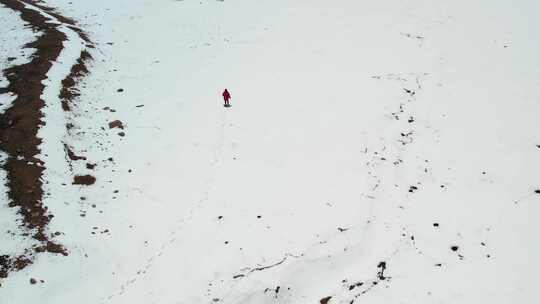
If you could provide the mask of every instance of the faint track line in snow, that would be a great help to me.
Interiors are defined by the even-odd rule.
[[[394,183],[383,178],[385,171],[402,171],[401,165],[405,156],[408,144],[415,143],[412,139],[413,131],[403,131],[397,134],[393,132],[404,127],[408,128],[412,127],[410,121],[402,119],[399,125],[391,123],[390,127],[374,148],[368,146],[365,151],[367,158],[366,168],[369,180],[364,197],[369,198],[366,202],[370,205],[366,223],[359,223],[357,227],[353,227],[346,231],[341,231],[326,237],[323,242],[314,243],[303,251],[297,266],[305,264],[307,268],[314,261],[323,261],[328,258],[338,261],[341,256],[350,258],[352,254],[361,252],[366,241],[379,230],[388,231],[387,221],[392,221],[395,214],[389,216],[385,213],[389,207],[387,202],[382,205],[378,196],[388,190],[389,183],[391,187],[390,192],[398,191],[397,195],[403,197],[409,193],[401,193],[401,188],[394,188]],[[405,101],[399,99],[400,107],[400,115],[410,112],[406,107],[417,100],[419,91],[423,88],[421,82],[426,73],[394,73],[372,78],[398,82],[395,89],[402,92]],[[234,274],[223,291],[222,299],[234,299],[234,293],[243,283],[239,283],[245,280],[251,281],[250,275],[275,267],[280,267],[279,272],[284,271],[281,267],[292,269],[296,267],[291,265],[283,266],[287,261],[287,255],[277,262],[269,265],[252,268],[243,269],[241,273]],[[358,288],[351,294],[349,290],[341,295],[349,297],[348,303],[369,292],[379,284],[390,279],[379,273],[375,278],[367,279],[363,289]],[[418,248],[407,238],[401,238],[389,248],[390,254],[379,261],[388,262],[400,253],[402,249],[407,247],[420,252]],[[351,242],[347,237],[343,238],[338,237],[343,233],[352,234],[362,239]],[[403,145],[400,141],[404,141],[402,137],[405,137],[407,145]],[[342,247],[343,251],[333,251],[337,248]],[[401,230],[394,231],[401,235]],[[314,253],[316,257],[309,258]],[[392,162],[393,158],[398,161]]]
[[[225,133],[225,129],[228,124],[227,114],[224,111],[219,125],[218,140],[212,153],[212,157],[210,161],[211,168],[210,171],[211,172],[205,182],[204,191],[202,192],[202,196],[188,212],[188,214],[177,221],[179,223],[177,227],[169,233],[169,237],[159,246],[159,250],[148,258],[142,267],[136,270],[135,275],[121,284],[120,289],[117,293],[108,296],[104,302],[109,302],[115,297],[125,294],[131,286],[137,282],[140,277],[145,275],[153,266],[153,263],[167,251],[177,240],[177,235],[195,215],[196,211],[203,207],[205,203],[209,201],[213,186],[215,183],[215,176],[218,170],[218,165],[221,161],[226,139]]]
[[[280,265],[287,261],[288,258],[291,257],[296,258],[300,258],[301,256],[294,255],[289,253],[286,253],[284,257],[279,261],[273,264],[268,265],[264,266],[261,266],[253,268],[246,268],[250,270],[247,273],[234,275],[233,279],[243,278],[254,272],[261,271],[275,267]]]
[[[419,47],[422,47],[424,42],[425,37],[421,35],[408,33],[403,33],[403,32],[399,34],[410,39],[414,39],[418,41],[419,41]]]
[[[365,153],[369,151],[371,155],[366,164],[368,171],[368,176],[373,180],[373,184],[368,186],[369,191],[364,195],[374,201],[382,191],[391,191],[400,200],[410,200],[409,193],[401,191],[401,187],[396,186],[397,181],[389,181],[382,178],[384,172],[389,170],[397,172],[402,171],[408,145],[416,143],[412,137],[415,133],[413,113],[407,108],[418,99],[418,92],[423,89],[421,79],[429,74],[426,73],[394,73],[383,76],[374,76],[373,79],[386,80],[398,83],[395,90],[402,90],[404,95],[404,101],[399,101],[399,110],[388,117],[394,122],[400,122],[389,129],[392,133],[398,131],[395,135],[391,133],[386,137],[381,138],[380,148],[366,148]],[[353,303],[384,281],[389,281],[390,278],[378,274],[376,278],[366,279],[355,285],[346,286],[345,290],[334,293],[339,299],[339,303]],[[367,224],[361,232],[365,235],[370,227],[375,227],[375,221],[379,222],[380,229],[386,230],[390,228],[385,222],[395,222],[400,216],[395,213],[396,219],[383,214],[388,207],[376,207],[380,210],[376,210],[375,205],[372,205],[372,211]],[[406,237],[400,240],[392,253],[382,260],[385,264],[392,260],[404,247],[411,247],[419,254],[433,261],[433,257],[425,255],[416,245],[413,238]],[[359,244],[349,249],[350,252],[356,250]],[[401,119],[403,115],[407,115],[407,119]],[[392,163],[391,158],[398,159]],[[393,163],[393,167],[388,167]]]
[[[390,282],[393,277],[389,276],[385,276],[385,272],[387,269],[387,267],[395,256],[397,256],[400,252],[406,245],[410,245],[410,243],[402,241],[392,253],[386,257],[381,259],[377,267],[380,269],[375,277],[376,278],[368,279],[373,283],[368,285],[365,289],[355,295],[353,299],[348,303],[353,303],[356,299],[362,296],[370,291],[384,281]],[[365,280],[366,282],[369,280]]]

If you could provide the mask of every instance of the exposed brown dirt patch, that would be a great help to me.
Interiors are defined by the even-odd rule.
[[[75,154],[67,144],[64,144],[64,148],[66,152],[67,157],[72,161],[82,160],[86,160],[87,158],[83,156],[79,156]]]
[[[320,301],[321,304],[327,304],[330,300],[332,298],[331,296],[327,296],[329,297],[322,298]]]
[[[0,88],[0,92],[10,92],[16,96],[12,106],[0,115],[0,149],[7,154],[7,158],[2,167],[7,173],[7,182],[9,202],[9,207],[16,208],[22,217],[21,227],[27,230],[23,235],[29,235],[39,243],[33,247],[26,249],[22,254],[13,256],[4,255],[0,257],[0,279],[8,276],[9,272],[20,270],[31,264],[36,252],[47,252],[67,255],[66,249],[60,244],[53,241],[53,235],[47,232],[47,227],[53,216],[43,204],[42,174],[46,165],[36,157],[40,153],[39,146],[42,140],[37,135],[39,128],[44,124],[41,109],[45,106],[45,102],[40,98],[45,87],[42,83],[47,73],[62,51],[66,35],[57,29],[57,24],[51,23],[49,19],[37,11],[27,7],[23,3],[29,4],[38,7],[65,24],[70,25],[88,44],[92,44],[87,36],[79,29],[74,26],[75,22],[60,15],[51,9],[28,0],[0,0],[0,4],[20,13],[20,18],[27,23],[35,31],[40,33],[36,40],[23,47],[35,49],[33,55],[28,63],[7,68],[3,72],[9,83],[6,88]],[[75,68],[74,76],[78,76],[87,73],[87,68],[83,65]],[[84,55],[83,62],[90,57]],[[72,154],[70,158],[79,156]]]
[[[75,176],[74,177],[73,184],[82,185],[91,185],[95,183],[96,179],[94,176],[88,175],[77,175]]]
[[[109,128],[111,129],[115,128],[124,129],[124,127],[123,123],[119,120],[114,120],[116,121],[109,122]]]
[[[85,47],[91,48],[95,48],[93,43],[85,32],[76,26],[77,25],[75,21],[71,19],[64,16],[52,8],[39,3],[41,1],[23,0],[19,1],[30,4],[38,8],[57,19],[57,20],[66,25],[72,30],[76,32],[80,37],[82,39],[87,43]]]
[[[79,80],[87,74],[88,74],[88,70],[86,64],[93,57],[85,50],[83,50],[80,55],[76,64],[72,68],[69,75],[62,81],[62,89],[60,93],[59,97],[62,103],[62,107],[64,111],[71,111],[71,106],[75,99],[80,96],[80,94],[76,86]]]
[[[35,251],[38,252],[47,252],[59,254],[66,256],[68,255],[65,249],[61,245],[48,241],[43,245],[35,248]]]

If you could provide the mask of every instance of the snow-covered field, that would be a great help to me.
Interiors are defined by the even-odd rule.
[[[89,71],[79,87],[81,95],[70,113],[62,113],[55,93],[80,51],[81,40],[74,34],[48,75],[46,84],[42,153],[47,166],[44,203],[54,215],[48,230],[63,232],[55,239],[68,250],[69,256],[41,253],[32,265],[1,280],[0,303],[162,304],[197,303],[537,303],[536,274],[540,269],[539,222],[535,219],[540,209],[540,131],[540,41],[537,37],[539,4],[535,1],[438,1],[204,0],[200,1],[100,0],[47,0],[43,3],[76,20],[96,45]],[[34,37],[13,11],[0,5],[0,68],[23,62],[19,48]],[[15,211],[7,207],[7,198],[0,194],[0,254],[16,250],[31,240],[3,233],[17,228]],[[70,185],[74,175],[94,175],[98,181],[91,186]],[[88,160],[65,162],[64,142]],[[231,108],[222,107],[221,92],[227,87],[232,94]],[[125,125],[123,130],[107,125],[117,119]],[[75,126],[67,133],[63,127],[68,122]],[[6,61],[14,53],[18,61]]]

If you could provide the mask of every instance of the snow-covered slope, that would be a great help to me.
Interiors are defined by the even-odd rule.
[[[540,212],[540,148],[538,88],[540,42],[536,38],[538,4],[534,1],[333,1],[252,1],[46,0],[46,4],[75,19],[97,45],[89,74],[80,88],[82,94],[68,119],[76,128],[62,139],[78,154],[84,154],[89,161],[73,161],[71,173],[56,162],[47,177],[51,196],[44,201],[54,216],[49,230],[64,232],[57,239],[69,250],[69,256],[42,254],[32,266],[11,275],[0,286],[0,303],[211,303],[529,303],[535,303],[535,273],[539,268],[540,247],[534,237],[540,226],[534,217]],[[70,185],[71,174],[93,174],[98,180],[91,186]],[[232,94],[232,108],[222,108],[221,91],[227,87]],[[2,221],[14,222],[12,210],[1,210]],[[13,20],[12,12],[0,6],[1,20]],[[109,128],[108,123],[120,119],[125,129]],[[96,169],[87,169],[86,163],[97,163]],[[30,278],[45,282],[29,285]],[[59,139],[44,137],[44,144]]]

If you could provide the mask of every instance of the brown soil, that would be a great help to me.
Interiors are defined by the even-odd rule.
[[[91,41],[86,33],[76,26],[77,25],[75,21],[62,15],[52,8],[39,3],[41,1],[23,0],[18,0],[21,2],[27,3],[32,5],[44,11],[48,14],[52,16],[62,23],[69,26],[67,27],[76,32],[80,37],[82,39],[87,43],[86,47],[90,48],[94,48],[93,42]]]
[[[109,127],[110,129],[117,128],[124,129],[123,123],[119,120],[114,120],[116,121],[109,122]]]
[[[62,103],[62,107],[64,111],[71,111],[71,105],[74,101],[80,94],[76,86],[77,82],[88,73],[88,68],[87,70],[86,63],[93,58],[86,50],[83,50],[80,55],[78,59],[76,64],[72,68],[70,73],[62,82],[62,89],[59,96]]]
[[[328,297],[322,298],[320,301],[321,304],[327,304],[330,300],[332,297],[330,296]]]
[[[9,83],[7,87],[0,88],[0,92],[11,92],[17,96],[12,106],[0,115],[0,149],[8,155],[5,163],[2,167],[7,173],[8,196],[10,201],[9,207],[16,208],[22,217],[22,227],[30,232],[22,235],[31,235],[40,244],[25,250],[23,254],[16,256],[0,256],[0,279],[8,276],[9,272],[20,270],[31,264],[35,253],[40,252],[49,252],[67,255],[65,248],[52,240],[53,235],[47,233],[47,226],[53,216],[42,203],[43,193],[41,176],[44,170],[44,162],[38,159],[39,149],[42,140],[37,137],[38,129],[44,124],[41,110],[45,104],[41,97],[44,87],[42,83],[53,63],[57,59],[63,48],[63,43],[66,39],[65,34],[58,30],[56,25],[48,22],[48,18],[33,10],[25,7],[23,3],[29,3],[46,11],[63,23],[68,24],[90,45],[90,39],[79,29],[74,27],[75,22],[60,15],[50,8],[45,7],[28,0],[0,0],[0,4],[20,13],[20,18],[27,23],[35,31],[40,33],[39,38],[23,47],[36,49],[29,63],[6,68],[3,72]],[[81,54],[81,60],[72,70],[74,77],[80,77],[88,71],[83,63],[91,57],[87,54]],[[68,87],[74,87],[74,83]]]
[[[0,278],[5,278],[8,276],[8,272],[12,267],[12,262],[10,256],[6,255],[2,255],[1,257],[0,255]]]
[[[77,175],[75,176],[74,177],[73,184],[82,185],[91,185],[95,183],[96,179],[96,178],[90,175]]]
[[[83,156],[79,156],[75,154],[67,144],[64,144],[64,148],[69,159],[69,160],[73,161],[82,160],[86,160],[87,158]]]

